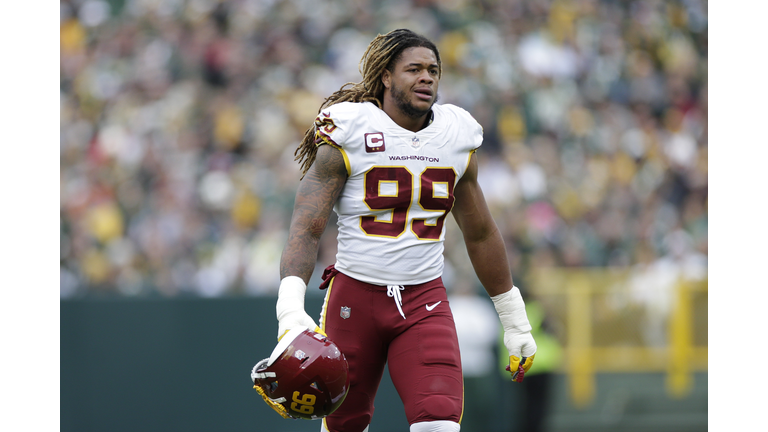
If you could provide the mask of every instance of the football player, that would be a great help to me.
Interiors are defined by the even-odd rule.
[[[297,193],[288,239],[281,258],[281,282],[277,301],[278,339],[297,326],[325,333],[341,350],[349,364],[350,391],[339,408],[323,419],[322,430],[334,432],[367,432],[373,413],[373,402],[386,364],[403,403],[411,432],[459,432],[463,393],[458,342],[442,279],[445,219],[450,211],[462,232],[474,270],[494,304],[505,331],[504,342],[509,352],[510,368],[518,382],[532,364],[536,350],[520,293],[513,283],[503,240],[489,211],[478,182],[478,164],[475,152],[482,144],[482,127],[468,112],[456,106],[436,104],[442,68],[438,49],[429,39],[402,28],[374,38],[360,62],[363,81],[347,84],[324,101],[317,117],[296,152],[304,172]],[[332,210],[338,215],[338,251],[335,264],[324,271],[322,289],[327,289],[318,324],[304,310],[305,287],[314,269],[320,240]]]

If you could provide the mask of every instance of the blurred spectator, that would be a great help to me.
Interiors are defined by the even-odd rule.
[[[409,27],[437,41],[445,62],[441,101],[466,107],[484,125],[485,141],[480,157],[482,181],[497,222],[508,240],[511,257],[528,266],[630,266],[661,261],[681,268],[694,260],[706,271],[707,235],[707,6],[703,1],[505,0],[487,2],[402,0],[382,2],[322,1],[310,7],[298,0],[61,0],[60,9],[61,297],[89,295],[164,296],[262,295],[276,291],[278,244],[283,244],[299,174],[292,154],[322,98],[349,81],[359,81],[357,65],[368,40],[395,27]],[[683,238],[690,258],[681,258],[670,233]]]

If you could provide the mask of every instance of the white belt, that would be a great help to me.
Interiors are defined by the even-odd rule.
[[[405,289],[403,285],[387,285],[387,293],[388,297],[392,297],[394,300],[398,310],[401,316],[405,319],[406,318],[403,311],[401,306],[402,304],[402,296],[400,292]]]

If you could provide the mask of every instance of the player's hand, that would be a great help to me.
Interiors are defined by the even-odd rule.
[[[512,380],[516,382],[522,382],[525,374],[529,371],[533,363],[537,346],[530,332],[527,332],[515,335],[505,331],[504,339],[504,343],[510,353],[508,371],[512,372]]]
[[[498,314],[504,330],[504,344],[509,352],[510,362],[508,369],[512,374],[512,378],[517,382],[522,382],[524,375],[531,367],[537,348],[536,344],[531,334],[531,327],[527,317],[523,300],[518,288],[513,286],[510,291],[491,297]]]
[[[302,326],[325,335],[325,332],[323,332],[311,317],[302,308],[300,311],[295,311],[284,314],[283,319],[279,319],[278,334],[278,341],[290,330],[298,326]]]
[[[277,337],[279,341],[290,329],[298,326],[302,326],[320,333],[325,334],[314,321],[306,312],[304,308],[304,300],[306,289],[306,285],[301,278],[294,276],[290,276],[282,279],[278,294],[278,299],[276,305],[276,313],[279,325]]]

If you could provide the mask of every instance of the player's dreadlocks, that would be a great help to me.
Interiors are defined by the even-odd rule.
[[[364,79],[358,83],[347,82],[340,89],[324,100],[319,109],[318,114],[325,108],[341,102],[371,102],[383,109],[383,96],[385,88],[381,80],[381,75],[385,69],[392,71],[395,64],[405,49],[415,47],[423,47],[432,50],[436,57],[438,65],[438,78],[441,74],[441,62],[438,50],[434,43],[425,37],[406,29],[396,29],[384,35],[379,35],[370,43],[359,64],[359,69]],[[301,165],[303,171],[302,176],[307,172],[315,160],[317,149],[314,124],[306,132],[294,154]]]

